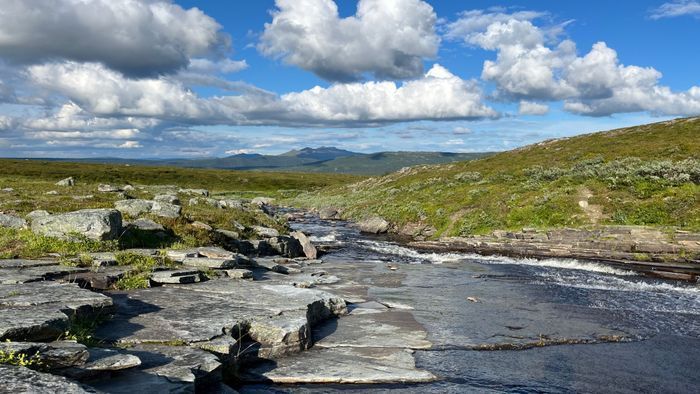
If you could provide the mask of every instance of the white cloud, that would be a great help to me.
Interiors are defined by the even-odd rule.
[[[416,77],[423,73],[423,59],[436,57],[440,39],[435,32],[436,15],[430,5],[420,0],[359,0],[356,15],[345,18],[339,18],[337,6],[333,0],[276,0],[277,9],[273,13],[273,20],[266,24],[258,48],[264,55],[282,58],[285,62],[313,72],[325,79],[335,81],[357,80],[365,73],[372,73],[380,78],[402,79]]]
[[[245,69],[249,66],[245,60],[235,61],[230,59],[212,60],[204,58],[198,58],[194,59],[191,59],[187,70],[195,73],[212,74],[228,74],[240,71]]]
[[[549,111],[549,106],[545,104],[535,103],[537,102],[523,101],[525,100],[519,102],[519,114],[524,115],[546,115]]]
[[[482,103],[482,95],[475,81],[464,81],[436,63],[422,78],[405,82],[399,86],[393,82],[376,82],[335,84],[327,88],[317,87],[308,90],[277,96],[265,91],[252,91],[237,95],[201,98],[177,81],[167,78],[131,79],[94,63],[84,64],[67,61],[29,67],[28,76],[38,86],[66,97],[83,109],[99,117],[113,118],[126,117],[151,117],[163,120],[202,124],[270,124],[303,125],[365,124],[425,119],[466,119],[498,116],[496,112]]]
[[[650,13],[650,19],[656,19],[669,18],[689,15],[697,18],[700,17],[700,2],[692,0],[679,0],[671,2],[665,3],[654,9]]]
[[[471,134],[472,132],[472,130],[466,127],[460,126],[452,128],[454,129],[452,133],[456,135],[462,135]]]
[[[125,142],[118,146],[118,148],[125,149],[131,149],[140,148],[142,147],[140,143],[138,141],[134,141],[130,140],[129,141],[125,141]]]
[[[508,15],[501,13],[489,16],[481,12],[473,13],[462,13],[461,19],[448,25],[448,36],[453,39],[460,38],[469,44],[497,52],[496,60],[485,60],[481,77],[498,85],[496,95],[508,100],[531,101],[553,101],[564,100],[564,108],[569,111],[589,116],[602,116],[623,112],[648,112],[661,115],[696,115],[700,113],[699,87],[692,87],[686,92],[674,92],[658,83],[662,73],[652,68],[621,64],[615,51],[602,42],[595,43],[588,53],[579,58],[574,41],[564,40],[555,45],[547,44],[547,32],[533,23],[539,14],[522,12]],[[532,110],[533,106],[526,103],[524,110]]]
[[[213,19],[196,8],[186,10],[169,1],[159,0],[93,0],[89,1],[79,0],[4,0],[0,12],[0,57],[13,62],[28,64],[37,64],[48,60],[63,59],[84,62],[99,62],[129,75],[152,75],[169,72],[186,67],[192,57],[224,55],[230,48],[230,39],[221,32],[221,26]]]
[[[228,150],[224,152],[226,154],[231,155],[246,154],[251,153],[254,151],[251,149],[231,149],[233,150]]]
[[[8,116],[0,115],[0,131],[3,131],[8,130],[16,126],[16,120],[13,118]]]

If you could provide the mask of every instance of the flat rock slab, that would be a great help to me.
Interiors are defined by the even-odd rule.
[[[437,379],[434,375],[427,371],[416,369],[412,350],[381,348],[347,348],[325,349],[315,348],[303,354],[278,360],[274,363],[264,363],[248,370],[243,374],[242,379],[248,382],[270,382],[280,384],[370,384],[393,383],[417,383],[433,381]]]
[[[89,356],[86,346],[72,341],[58,341],[49,343],[29,342],[0,342],[0,351],[7,353],[24,354],[28,359],[37,355],[41,363],[43,368],[55,369],[79,366],[84,364]]]
[[[87,315],[112,311],[112,301],[109,297],[80,288],[77,284],[70,283],[64,284],[49,282],[35,282],[18,285],[0,285],[0,340],[25,341],[33,341],[54,340],[64,333],[70,319],[74,314]]]
[[[15,259],[0,259],[0,269],[7,268],[21,268],[36,267],[57,265],[59,263],[55,260],[43,259],[37,260]]]
[[[185,346],[144,345],[128,349],[125,353],[136,357],[142,362],[139,367],[118,373],[107,379],[91,382],[91,386],[101,391],[109,393],[159,393],[163,392],[178,393],[212,392],[212,387],[218,387],[222,381],[221,365],[216,356],[202,350]]]
[[[96,333],[98,337],[110,342],[125,343],[136,343],[181,341],[186,343],[205,342],[225,334],[230,334],[234,327],[257,320],[280,315],[286,313],[291,320],[301,315],[307,317],[308,323],[312,326],[330,317],[346,313],[346,307],[343,300],[325,292],[278,285],[259,285],[254,282],[220,279],[206,282],[184,285],[175,285],[125,292],[111,293],[118,310],[113,319],[101,326]]]
[[[35,265],[22,268],[8,268],[0,269],[0,284],[17,284],[57,279],[66,276],[87,272],[87,268],[56,265]]]
[[[433,345],[427,339],[427,333],[409,311],[393,311],[389,310],[381,313],[357,314],[352,313],[338,320],[317,327],[314,331],[315,347],[324,348],[349,347],[423,349],[429,349]]]
[[[113,289],[116,282],[126,274],[129,270],[129,266],[113,267],[108,266],[104,267],[94,268],[91,270],[85,272],[73,273],[62,278],[61,282],[75,283],[79,284],[82,288],[98,290],[104,290]]]
[[[188,257],[183,260],[183,265],[193,267],[207,268],[214,269],[224,269],[235,268],[237,264],[235,259],[216,259],[208,258],[192,257]]]
[[[152,273],[150,278],[152,282],[163,284],[178,284],[195,283],[201,280],[199,271],[194,270],[167,270],[165,271],[157,271]]]
[[[95,391],[80,385],[65,378],[47,373],[39,372],[23,367],[0,364],[0,373],[2,384],[0,388],[0,392],[7,393],[60,393],[71,394],[94,393]]]

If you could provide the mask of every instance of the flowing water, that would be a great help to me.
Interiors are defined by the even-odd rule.
[[[287,392],[385,391],[408,392],[519,392],[700,392],[700,285],[647,278],[637,273],[592,262],[561,259],[522,259],[452,253],[421,253],[384,238],[363,236],[343,222],[328,222],[311,218],[293,226],[313,235],[311,241],[332,248],[322,259],[339,264],[398,265],[395,278],[401,283],[376,281],[369,284],[367,298],[391,304],[410,306],[416,321],[424,327],[433,346],[431,350],[418,350],[415,354],[417,367],[428,370],[440,378],[437,382],[413,385],[256,387],[260,389]],[[478,347],[506,349],[516,344],[526,350],[473,350]],[[553,346],[537,346],[538,340],[543,344],[563,343]],[[600,338],[616,338],[612,343]]]

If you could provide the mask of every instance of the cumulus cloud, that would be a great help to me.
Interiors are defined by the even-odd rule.
[[[499,13],[489,16],[481,12],[473,13],[462,13],[461,19],[448,25],[448,38],[464,40],[467,44],[498,52],[496,60],[486,60],[483,65],[482,79],[496,83],[497,89],[496,96],[506,100],[531,101],[553,101],[564,100],[564,108],[569,111],[589,116],[603,116],[615,113],[648,111],[655,114],[672,115],[695,115],[700,113],[699,87],[692,87],[686,92],[674,92],[658,83],[662,73],[653,68],[621,64],[615,51],[602,42],[597,42],[587,54],[579,56],[574,42],[568,39],[549,45],[547,37],[552,35],[534,24],[540,14],[523,12],[511,14]],[[533,104],[521,105],[521,110],[534,110]]]
[[[342,81],[359,80],[364,73],[371,73],[380,78],[399,79],[418,77],[423,73],[423,59],[436,57],[440,39],[435,32],[436,16],[431,6],[421,0],[359,0],[356,15],[345,18],[339,18],[337,6],[333,0],[276,0],[277,9],[273,13],[272,21],[266,24],[258,48],[264,55],[282,58],[285,62],[313,72],[323,78],[332,81]]]
[[[186,10],[179,6],[163,0],[93,0],[89,1],[79,0],[4,0],[0,12],[0,57],[14,63],[35,64],[51,60],[62,59],[84,62],[98,62],[129,75],[142,76],[168,73],[186,67],[192,57],[220,56],[229,51],[230,38],[221,32],[221,26],[213,19],[196,8]]]
[[[700,19],[700,2],[692,0],[677,0],[677,1],[665,3],[651,11],[649,15],[651,19],[656,19],[669,18],[690,15]]]
[[[339,84],[290,93],[280,96],[265,91],[250,91],[243,94],[205,98],[200,97],[176,80],[164,78],[131,79],[95,63],[64,62],[33,66],[28,69],[28,76],[34,84],[65,97],[92,114],[102,117],[152,117],[164,120],[201,124],[248,124],[325,125],[366,124],[424,119],[466,119],[498,116],[496,111],[483,104],[481,91],[475,82],[463,80],[436,63],[422,78],[405,82],[399,85],[393,82],[374,82]]]
[[[524,100],[519,102],[519,108],[518,112],[522,115],[546,115],[549,111],[549,106],[545,104],[535,103],[537,102],[525,101]]]
[[[0,115],[0,131],[3,131],[12,129],[16,125],[16,121],[14,118],[7,116]]]

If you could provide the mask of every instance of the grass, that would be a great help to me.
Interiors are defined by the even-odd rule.
[[[0,228],[0,258],[8,259],[9,258],[37,258],[46,256],[52,253],[57,253],[62,256],[71,257],[75,257],[85,253],[107,251],[113,251],[117,249],[118,245],[115,241],[96,241],[87,239],[73,240],[64,240],[35,234],[27,229],[22,229]]]
[[[150,277],[154,269],[158,267],[164,267],[173,268],[177,265],[165,256],[148,256],[130,252],[122,252],[115,255],[118,266],[129,266],[131,270],[115,283],[115,287],[120,290],[128,290],[141,289],[150,287]]]
[[[94,336],[95,330],[110,317],[106,314],[99,311],[98,313],[87,316],[74,315],[70,320],[69,327],[60,340],[70,340],[75,341],[89,347],[95,347],[101,344],[101,341]]]
[[[339,185],[297,196],[291,200],[295,204],[306,207],[333,207],[342,209],[346,218],[355,219],[378,215],[400,226],[410,223],[419,223],[436,228],[435,237],[489,233],[496,229],[516,230],[521,228],[586,227],[600,225],[633,225],[668,226],[700,232],[700,118],[671,121],[545,142],[471,161],[451,164],[413,167],[383,177],[371,178],[349,185]],[[578,205],[581,199],[600,209],[600,218],[596,217]]]

